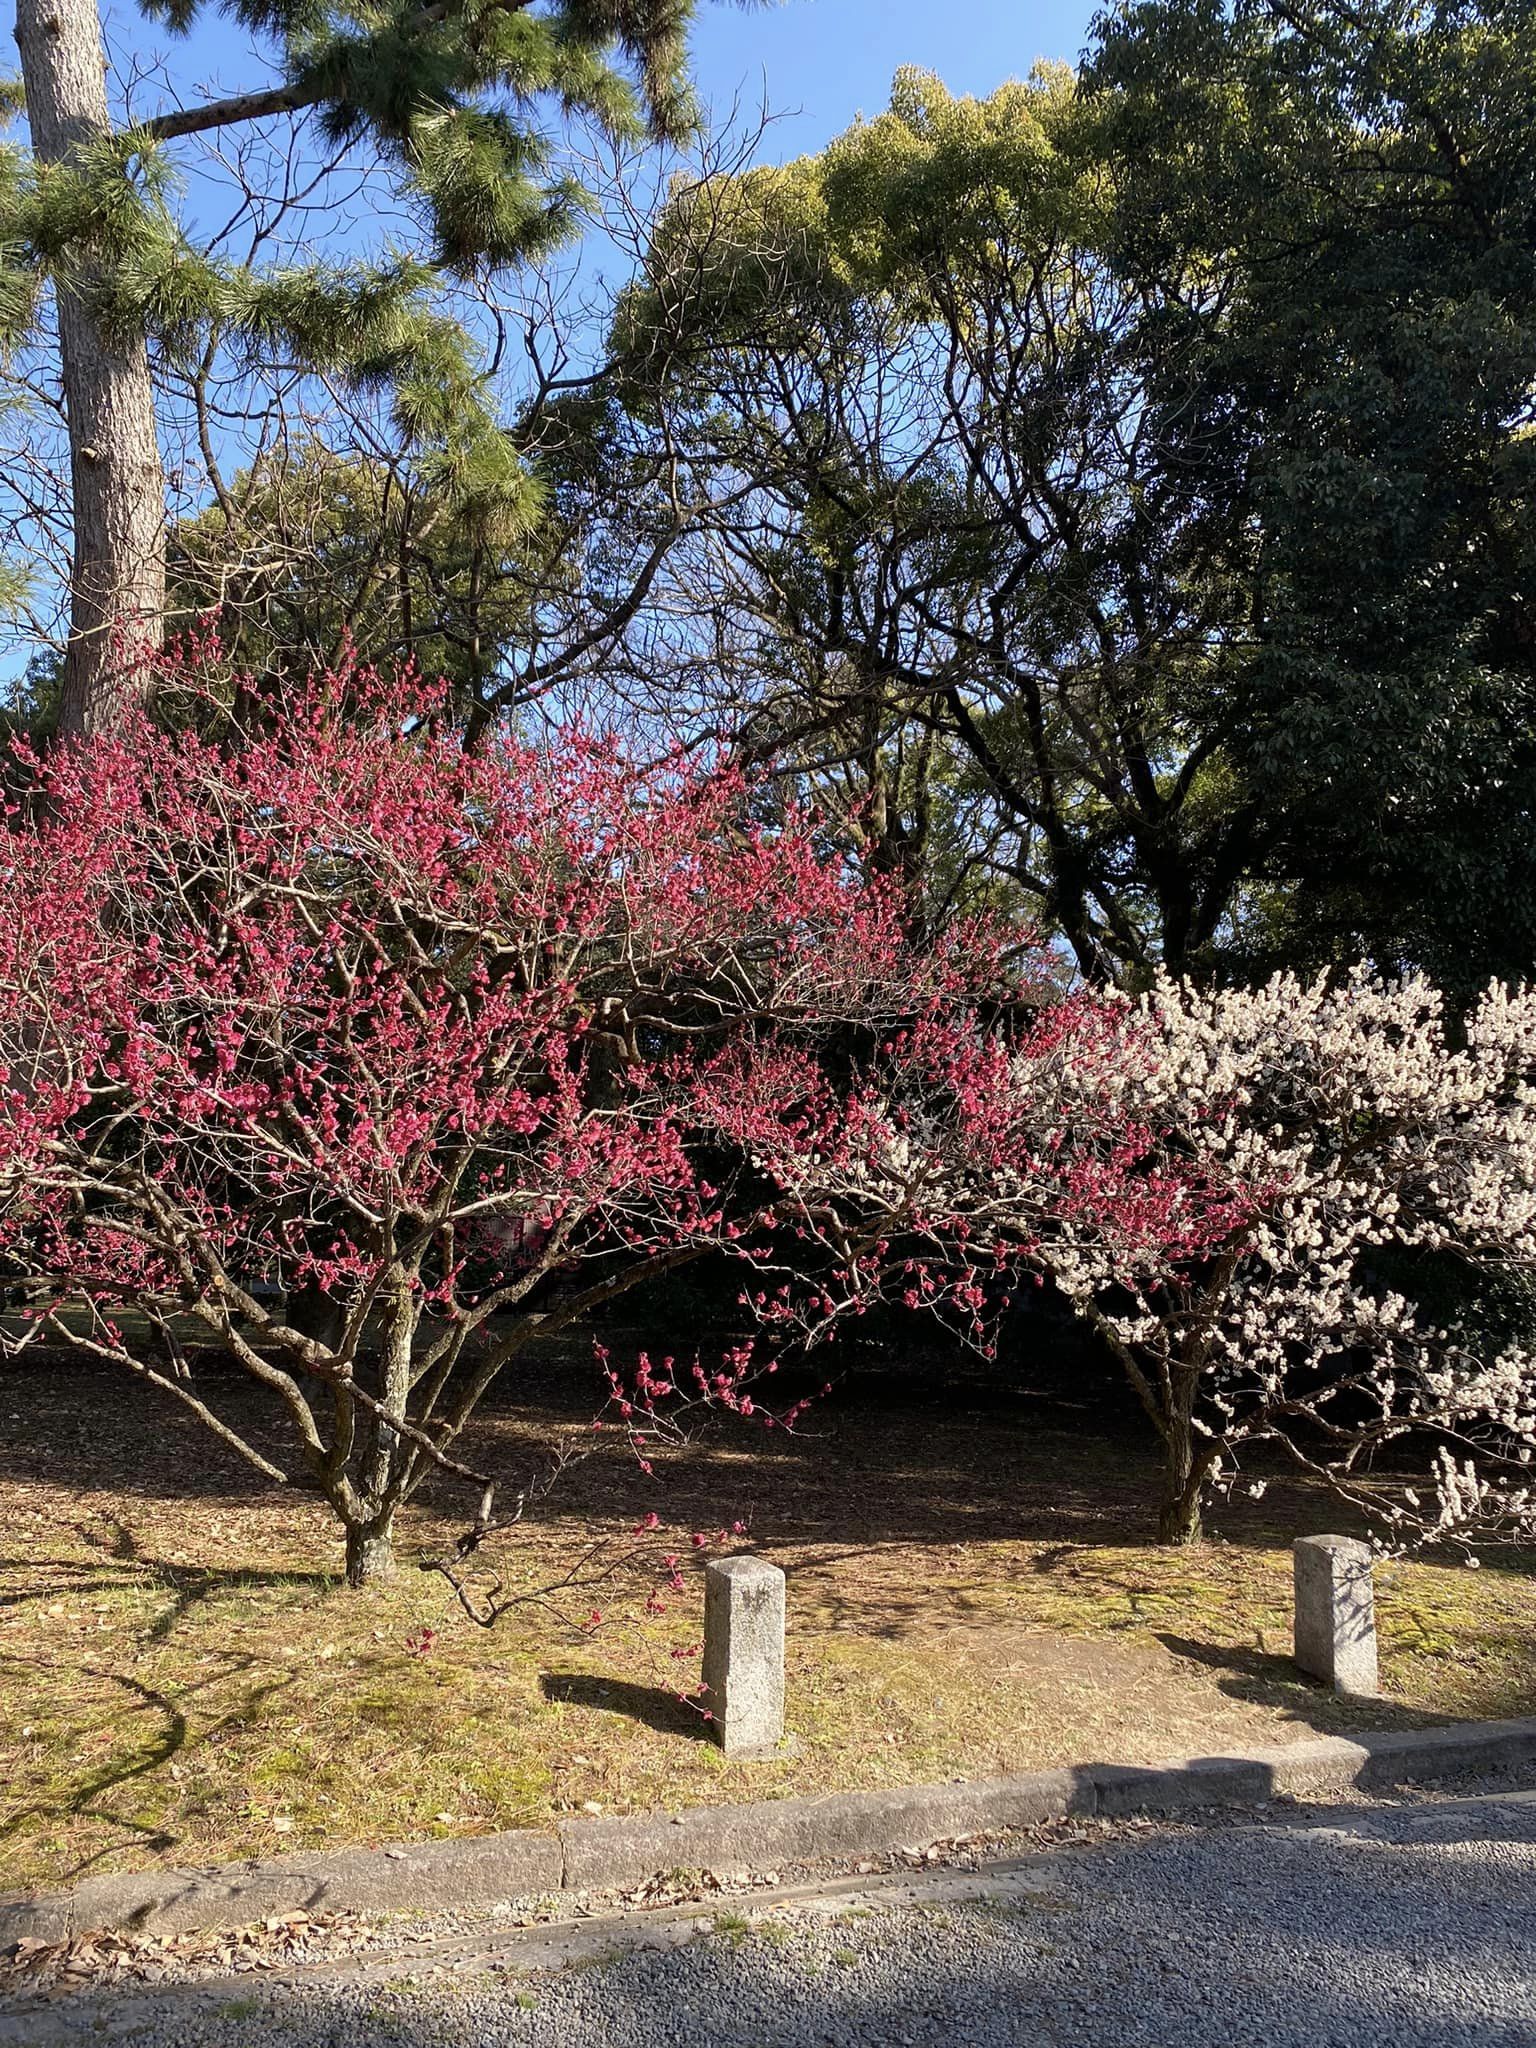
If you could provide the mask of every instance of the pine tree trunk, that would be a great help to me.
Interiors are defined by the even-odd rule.
[[[71,458],[74,547],[70,637],[65,663],[60,714],[61,732],[86,732],[110,725],[136,687],[144,646],[158,646],[163,628],[165,588],[165,492],[145,340],[105,334],[78,291],[55,285],[62,382]],[[18,0],[16,29],[33,151],[40,164],[59,163],[89,141],[111,132],[101,23],[96,0]]]

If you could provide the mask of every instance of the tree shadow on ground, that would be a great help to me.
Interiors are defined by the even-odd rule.
[[[78,1523],[73,1526],[84,1547],[101,1553],[101,1559],[0,1555],[0,1609],[76,1597],[93,1597],[116,1591],[142,1591],[147,1586],[168,1596],[165,1606],[142,1631],[147,1641],[160,1641],[203,1601],[234,1590],[277,1587],[323,1588],[336,1583],[337,1574],[314,1570],[252,1567],[245,1565],[224,1568],[176,1561],[146,1550],[130,1527],[116,1518],[102,1517],[96,1525]]]
[[[646,1506],[701,1528],[740,1518],[776,1542],[1031,1540],[1084,1544],[1139,1540],[1150,1531],[1157,1463],[1137,1424],[1055,1408],[1012,1379],[996,1386],[864,1373],[839,1384],[829,1400],[818,1400],[794,1432],[763,1429],[735,1420],[705,1430],[679,1454],[658,1461],[654,1483],[645,1484],[626,1445],[590,1430],[607,1392],[590,1361],[567,1352],[531,1356],[495,1388],[463,1438],[462,1453],[483,1469],[520,1481],[551,1441],[584,1451],[551,1492],[530,1498],[523,1517],[528,1524],[610,1514],[644,1493]],[[217,1503],[237,1512],[273,1498],[273,1485],[179,1409],[95,1361],[62,1351],[9,1362],[2,1373],[12,1426],[0,1431],[0,1483],[61,1485],[114,1498]],[[227,1364],[199,1361],[198,1373],[211,1406],[277,1464],[303,1470],[302,1455],[265,1392]],[[475,1506],[452,1482],[433,1482],[422,1499],[451,1517]],[[625,1353],[643,1346],[642,1332],[622,1339]]]
[[[53,1796],[16,1803],[0,1823],[0,1842],[25,1830],[43,1816],[93,1818],[109,1830],[109,1838],[62,1873],[64,1883],[79,1881],[96,1865],[129,1844],[158,1857],[174,1851],[181,1838],[175,1831],[104,1802],[115,1792],[162,1769],[186,1749],[191,1734],[186,1705],[215,1680],[215,1674],[180,1688],[178,1698],[120,1669],[86,1666],[76,1676],[120,1691],[128,1697],[119,1719],[145,1708],[160,1722],[139,1750],[93,1767],[88,1762],[73,1780],[59,1786]],[[241,1702],[242,1713],[254,1715],[269,1709],[273,1701],[294,1683],[291,1675],[254,1682]],[[256,1659],[236,1659],[236,1668],[256,1672]],[[20,1661],[0,1656],[0,1667]]]
[[[836,1389],[793,1434],[731,1421],[656,1462],[654,1479],[642,1474],[619,1432],[595,1437],[590,1424],[603,1395],[590,1364],[570,1352],[532,1358],[496,1388],[458,1447],[470,1464],[519,1484],[551,1444],[582,1452],[551,1491],[529,1496],[523,1527],[600,1526],[655,1509],[665,1521],[699,1530],[742,1519],[756,1547],[829,1546],[843,1556],[903,1543],[962,1553],[967,1545],[1018,1543],[1043,1546],[1028,1568],[1033,1575],[1071,1574],[1075,1553],[1108,1547],[1142,1549],[1171,1565],[1179,1556],[1151,1543],[1159,1461],[1144,1429],[1117,1408],[1052,1403],[1006,1372],[993,1382],[861,1373]],[[133,1504],[226,1511],[272,1561],[271,1518],[278,1501],[289,1503],[281,1549],[293,1553],[294,1570],[273,1577],[322,1585],[333,1575],[305,1570],[321,1525],[339,1535],[304,1489],[276,1489],[185,1415],[97,1363],[67,1353],[7,1367],[4,1378],[13,1427],[0,1435],[0,1485],[96,1496],[126,1523]],[[1298,1533],[1357,1533],[1350,1516],[1318,1485],[1276,1466],[1263,1499],[1219,1502],[1209,1518],[1219,1541],[1248,1552],[1285,1548]],[[218,1408],[280,1463],[297,1462],[262,1392],[233,1369],[212,1369]],[[217,1581],[162,1555],[138,1558],[130,1534],[112,1554],[128,1569],[153,1569],[192,1598]],[[459,1484],[438,1478],[421,1495],[420,1512],[461,1528],[476,1506]],[[906,1572],[910,1603],[890,1584],[892,1626],[923,1604],[925,1590]],[[1529,1558],[1487,1559],[1521,1571]]]
[[[705,1743],[711,1741],[709,1726],[698,1709],[679,1693],[652,1686],[576,1672],[551,1672],[540,1675],[540,1688],[545,1700],[623,1715],[663,1734],[686,1736]]]

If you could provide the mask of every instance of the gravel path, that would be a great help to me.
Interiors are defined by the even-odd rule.
[[[721,1909],[706,1934],[686,1923],[687,1944],[592,1958],[556,1973],[530,1971],[490,1945],[448,1986],[321,1981],[241,1995],[173,1987],[0,2020],[0,2043],[115,2042],[136,2048],[656,2048],[1027,2048],[1475,2048],[1536,2048],[1536,1795],[1496,1795],[1465,1802],[1337,1811],[1316,1823],[1219,1824],[1038,1858],[994,1879],[918,1879],[909,1900],[850,1906],[847,1891],[745,1920]]]

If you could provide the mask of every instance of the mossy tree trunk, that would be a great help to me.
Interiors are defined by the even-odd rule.
[[[405,1494],[412,1466],[407,1439],[389,1418],[407,1419],[412,1388],[412,1366],[420,1308],[410,1275],[402,1268],[395,1269],[380,1292],[381,1335],[375,1389],[377,1407],[370,1410],[360,1433],[363,1444],[359,1480],[347,1483],[337,1505],[346,1529],[346,1576],[348,1585],[359,1587],[391,1577],[395,1569],[394,1520]]]
[[[1202,1497],[1209,1464],[1197,1450],[1192,1418],[1194,1381],[1191,1376],[1187,1389],[1179,1384],[1181,1376],[1175,1374],[1171,1390],[1172,1398],[1165,1418],[1163,1487],[1158,1509],[1157,1530],[1159,1544],[1186,1547],[1200,1542],[1202,1534]]]

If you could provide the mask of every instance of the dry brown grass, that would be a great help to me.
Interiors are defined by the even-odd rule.
[[[653,1506],[684,1548],[691,1529],[738,1517],[791,1576],[790,1716],[797,1753],[770,1765],[727,1764],[673,1692],[694,1674],[668,1655],[698,1633],[696,1587],[664,1617],[582,1638],[536,1609],[517,1610],[488,1633],[461,1617],[444,1582],[410,1567],[415,1553],[441,1547],[453,1514],[419,1510],[403,1533],[400,1577],[361,1595],[337,1585],[341,1545],[322,1506],[266,1488],[198,1430],[108,1373],[47,1359],[5,1370],[0,1396],[0,1886],[54,1885],[99,1868],[231,1859],[318,1844],[485,1832],[597,1807],[602,1813],[1105,1759],[1142,1759],[1349,1727],[1531,1712],[1536,1703],[1536,1608],[1525,1571],[1414,1564],[1378,1575],[1386,1703],[1351,1707],[1298,1680],[1288,1661],[1289,1535],[1337,1523],[1328,1506],[1291,1485],[1216,1514],[1217,1538],[1195,1553],[1162,1553],[1141,1542],[1151,1468],[1139,1445],[1050,1429],[981,1390],[844,1396],[795,1441],[721,1436],[647,1483],[620,1451],[599,1450],[498,1557],[510,1580],[547,1574],[596,1526],[619,1532]],[[577,1430],[592,1407],[589,1371],[555,1360],[514,1408],[486,1417],[473,1450],[481,1464],[511,1457],[528,1430]],[[439,1632],[428,1655],[406,1647],[422,1626]]]

